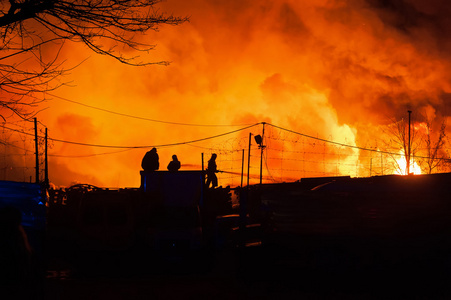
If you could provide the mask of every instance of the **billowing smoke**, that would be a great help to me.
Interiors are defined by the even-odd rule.
[[[289,129],[291,133],[266,125],[267,160],[265,164],[273,173],[264,172],[267,178],[280,176],[285,181],[305,176],[334,175],[367,175],[359,165],[364,161],[368,171],[370,153],[310,139],[294,133],[299,133],[348,145],[378,149],[384,144],[379,140],[381,127],[406,117],[408,110],[414,111],[414,122],[423,122],[429,117],[436,132],[451,114],[447,106],[450,99],[451,2],[443,1],[400,0],[396,1],[371,0],[337,1],[193,1],[169,0],[162,3],[162,10],[183,16],[190,16],[190,22],[176,27],[164,27],[147,38],[157,42],[157,49],[142,58],[149,60],[167,60],[173,62],[168,66],[130,67],[91,53],[81,45],[66,45],[63,54],[72,65],[86,60],[69,75],[73,85],[54,91],[55,97],[43,105],[48,108],[37,116],[49,129],[49,136],[58,139],[96,145],[143,147],[134,149],[85,146],[54,141],[50,150],[50,180],[58,185],[68,185],[73,181],[94,181],[98,185],[127,187],[139,185],[140,160],[149,147],[158,146],[160,169],[165,169],[173,153],[177,155],[186,168],[200,169],[202,152],[205,163],[212,152],[219,152],[219,164],[226,165],[230,173],[241,171],[241,149],[247,148],[249,133],[262,135],[262,126],[203,142],[188,144],[184,142],[220,135],[261,121]],[[251,173],[258,174],[259,153],[254,143]],[[85,104],[91,107],[63,100],[59,97]],[[322,161],[321,166],[312,164],[318,160]]]

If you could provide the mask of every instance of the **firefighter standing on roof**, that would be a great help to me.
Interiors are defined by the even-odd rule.
[[[214,188],[218,186],[218,180],[216,174],[218,172],[216,162],[217,155],[214,152],[208,162],[208,166],[206,170],[207,176],[207,183],[206,181],[207,189],[210,185],[210,183],[212,184],[212,188]]]

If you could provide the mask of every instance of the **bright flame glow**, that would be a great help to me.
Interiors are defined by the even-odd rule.
[[[396,160],[398,167],[395,172],[396,174],[401,175],[406,175],[407,171],[406,160],[402,151],[399,153],[402,154],[399,159]],[[415,162],[413,158],[411,158],[410,163],[410,173],[416,175],[422,174],[422,172],[420,166]]]
[[[289,132],[266,126],[263,176],[285,181],[308,177],[331,176],[365,176],[394,173],[391,157],[383,153],[377,154],[352,147],[384,148],[394,136],[385,137],[382,129],[390,119],[400,120],[406,117],[407,108],[418,114],[413,123],[415,133],[427,133],[421,122],[423,113],[431,118],[431,130],[438,132],[442,120],[451,121],[449,106],[451,91],[451,35],[442,33],[444,24],[448,24],[451,2],[407,0],[385,5],[383,1],[341,1],[337,0],[273,1],[192,1],[173,0],[160,2],[161,10],[179,16],[190,16],[190,22],[180,26],[168,27],[141,37],[142,41],[158,46],[148,54],[140,53],[142,61],[171,60],[171,65],[135,68],[113,61],[110,57],[96,55],[81,43],[67,43],[61,50],[57,44],[52,51],[58,51],[61,61],[67,61],[67,67],[76,66],[62,81],[72,83],[61,87],[53,94],[82,104],[68,102],[53,96],[39,107],[38,121],[47,127],[50,138],[89,144],[150,147],[127,149],[90,147],[53,141],[49,146],[49,180],[57,186],[68,186],[75,182],[87,183],[104,187],[135,187],[140,185],[140,165],[143,155],[153,146],[182,143],[178,146],[158,147],[162,171],[176,153],[184,170],[201,168],[203,154],[205,164],[213,151],[218,154],[218,168],[227,171],[218,175],[221,186],[241,184],[242,158],[242,149],[248,149],[249,134],[262,134],[262,125],[214,139],[188,144],[184,142],[223,134],[245,126],[223,126],[264,122],[287,128]],[[0,179],[26,181],[34,177],[34,145],[32,135],[21,135],[7,130],[0,134]],[[260,170],[260,151],[253,142],[250,162],[251,184],[258,182]],[[108,111],[141,118],[181,123],[221,126],[182,126],[125,117]],[[405,172],[405,159],[402,155],[397,162],[398,174]],[[411,172],[420,175],[421,171],[416,162],[412,161]],[[350,147],[324,142],[323,139],[354,146]],[[21,131],[34,132],[29,123],[29,128],[13,127]],[[311,139],[291,132],[303,133],[323,140]],[[451,127],[447,125],[446,134],[451,135]],[[96,110],[84,105],[102,108]]]

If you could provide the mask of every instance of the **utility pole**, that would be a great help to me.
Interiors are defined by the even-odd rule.
[[[201,163],[202,171],[204,171],[204,153],[201,153]]]
[[[412,111],[410,110],[408,110],[409,117],[408,126],[408,152],[406,165],[407,167],[407,175],[411,174],[410,173],[410,167],[411,149],[411,115]]]
[[[249,179],[250,175],[249,177],[250,167],[250,161],[251,145],[251,141],[252,133],[249,133],[249,139],[248,154],[248,158],[247,175],[247,185],[249,188]]]
[[[45,188],[48,189],[49,187],[48,167],[48,135],[47,128],[45,128]]]
[[[241,188],[243,187],[243,183],[244,167],[244,149],[242,149],[242,161],[241,176]]]
[[[34,120],[35,138],[35,151],[36,165],[35,170],[36,168],[36,183],[39,183],[39,158],[38,145],[38,141],[37,124],[37,119],[35,116]]]
[[[263,145],[264,135],[265,126],[265,122],[262,122],[262,137],[260,145],[261,152],[260,167],[260,186],[262,183],[262,167],[263,155],[263,151],[265,146]]]
[[[243,247],[244,243],[244,232],[246,228],[247,208],[247,202],[248,202],[250,186],[249,185],[249,177],[250,165],[251,141],[252,133],[249,133],[248,159],[247,174],[247,184],[246,189],[245,191],[241,190],[240,192],[239,199],[239,228],[238,241],[239,247]],[[243,150],[243,168],[244,166],[244,148]]]
[[[372,175],[372,159],[374,158],[370,158],[370,178]]]
[[[204,185],[206,182],[205,174],[204,163],[204,153],[201,153],[201,162],[202,174],[202,178]]]

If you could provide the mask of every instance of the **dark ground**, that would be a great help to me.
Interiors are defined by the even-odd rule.
[[[64,251],[65,257],[60,256],[61,251],[54,251],[48,261],[47,276],[45,280],[45,300],[64,299],[172,299],[451,299],[451,230],[450,215],[451,173],[427,176],[386,176],[375,178],[337,180],[315,191],[301,184],[265,186],[261,189],[251,190],[244,200],[250,212],[254,211],[264,232],[259,246],[247,247],[229,247],[202,252],[179,262],[152,254],[145,250],[117,255],[105,254],[79,256],[77,252]]]
[[[90,257],[78,268],[56,258],[50,261],[45,282],[45,300],[68,299],[200,299],[451,299],[451,263],[438,248],[419,247],[415,250],[402,247],[400,243],[386,242],[383,247],[368,240],[350,248],[350,240],[333,240],[314,240],[302,246],[261,246],[224,250],[183,261],[153,260],[143,260],[141,256],[129,257],[124,262],[124,257]],[[403,241],[402,245],[410,246]]]

